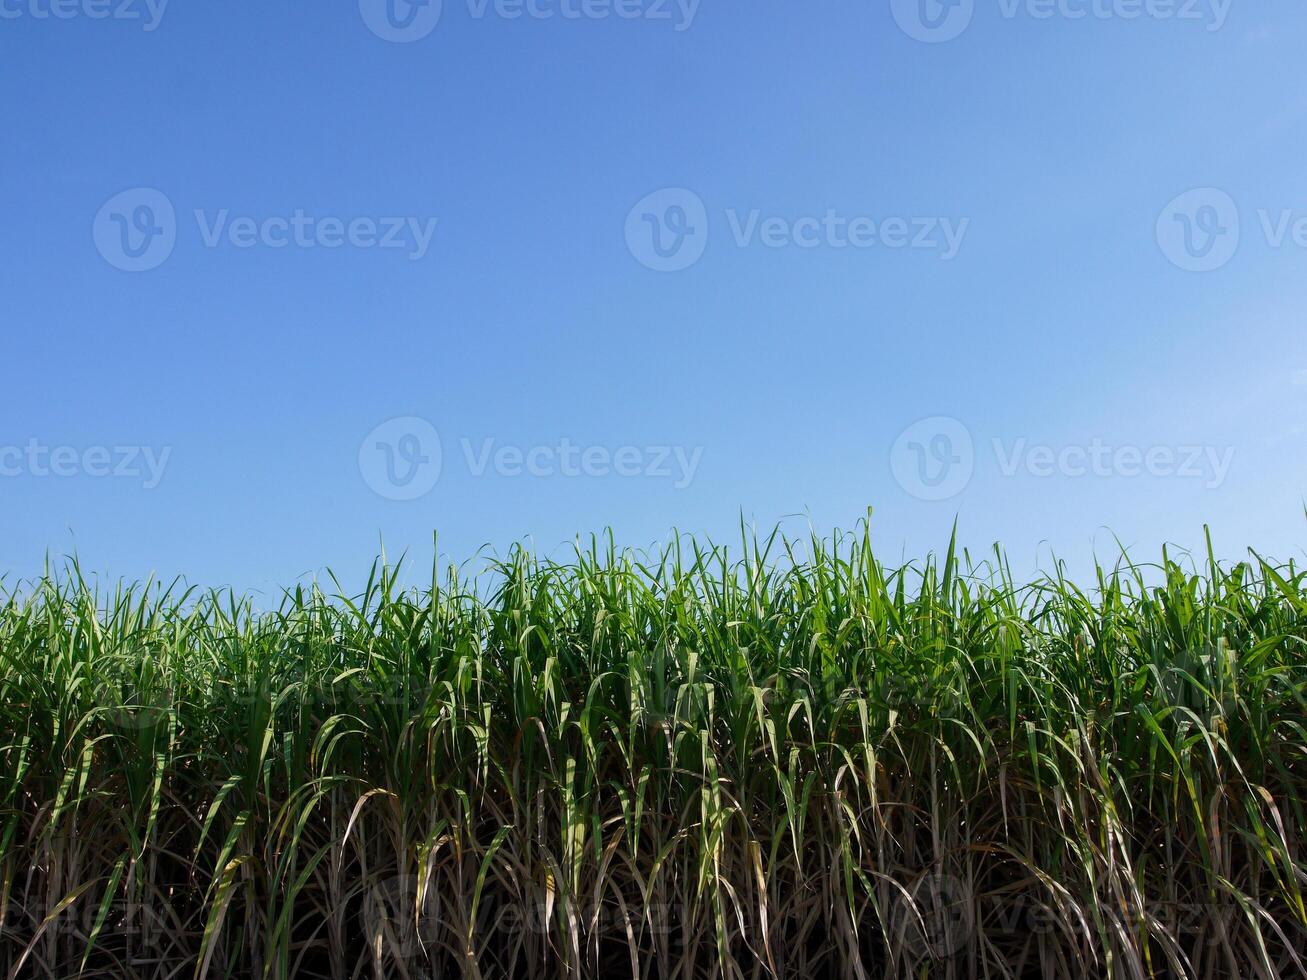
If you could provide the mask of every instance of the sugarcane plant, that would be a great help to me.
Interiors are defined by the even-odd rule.
[[[899,568],[881,563],[866,525],[832,536],[745,535],[733,549],[683,535],[652,551],[620,550],[610,534],[583,542],[562,562],[518,548],[476,567],[438,567],[427,585],[405,585],[406,565],[378,560],[361,591],[333,580],[292,588],[268,609],[246,596],[165,583],[100,585],[73,563],[4,587],[0,608],[0,967],[8,977],[643,978],[1265,978],[1307,976],[1307,582],[1293,562],[1164,555],[1147,566],[1122,558],[1077,585],[1060,567],[1018,583],[1000,549],[978,560],[957,547]]]

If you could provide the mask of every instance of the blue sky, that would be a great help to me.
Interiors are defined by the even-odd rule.
[[[664,540],[672,526],[732,541],[741,515],[761,527],[848,527],[874,507],[873,528],[888,559],[941,547],[956,516],[969,547],[1003,541],[1020,571],[1060,554],[1077,570],[1121,541],[1150,558],[1164,540],[1197,547],[1209,522],[1221,552],[1301,556],[1304,537],[1307,286],[1307,10],[1296,0],[844,0],[829,3],[611,0],[301,3],[0,0],[4,382],[0,393],[0,567],[12,580],[75,550],[89,569],[266,590],[332,566],[354,580],[380,546],[429,561],[433,529],[451,560],[529,537],[545,552],[607,525],[633,546]]]

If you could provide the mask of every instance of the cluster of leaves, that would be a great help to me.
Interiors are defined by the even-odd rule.
[[[236,595],[144,585],[99,592],[72,567],[0,598],[0,967],[11,977],[722,977],[1306,977],[1307,585],[1291,563],[1117,565],[1083,590],[1058,573],[1018,586],[998,553],[979,566],[962,554],[891,569],[874,558],[866,528],[827,540],[747,539],[738,555],[685,538],[649,555],[594,541],[561,564],[517,549],[472,580],[453,568],[420,591],[400,587],[398,569],[379,562],[361,595],[297,588],[271,613]]]

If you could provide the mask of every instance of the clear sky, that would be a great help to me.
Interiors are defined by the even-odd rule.
[[[1019,571],[1058,553],[1077,569],[1121,540],[1149,558],[1165,540],[1197,547],[1206,522],[1226,556],[1250,546],[1283,559],[1303,555],[1307,435],[1307,10],[1299,0],[484,0],[404,1],[0,0],[0,330],[0,568],[11,581],[75,550],[91,570],[265,590],[332,567],[354,581],[380,546],[429,562],[433,529],[452,560],[529,537],[545,552],[607,525],[633,546],[664,540],[672,526],[733,541],[741,516],[761,527],[850,527],[869,507],[886,558],[941,548],[955,517],[972,549],[1003,541]]]

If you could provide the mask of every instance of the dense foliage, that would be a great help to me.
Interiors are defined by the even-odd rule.
[[[452,568],[423,590],[401,589],[397,570],[379,563],[361,595],[296,588],[270,613],[235,595],[147,585],[98,591],[73,568],[12,588],[0,602],[0,967],[12,976],[261,977],[1240,977],[1306,976],[1307,580],[1293,565],[1175,561],[1101,569],[1082,589],[1058,574],[1016,585],[998,553],[978,566],[963,554],[891,569],[874,558],[866,529],[828,541],[747,540],[739,557],[685,538],[652,555],[592,543],[561,564],[517,550],[472,581]]]

